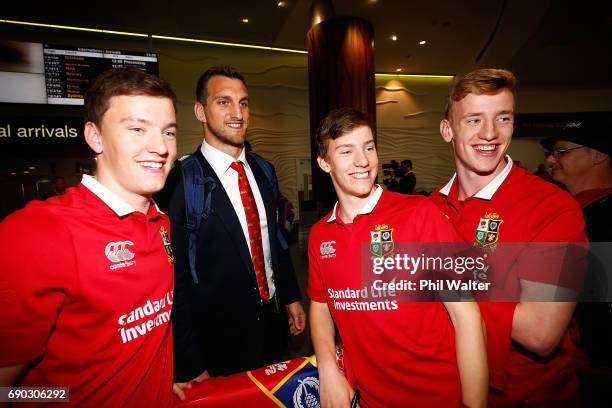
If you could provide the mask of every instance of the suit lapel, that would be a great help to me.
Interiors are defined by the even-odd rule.
[[[276,259],[275,242],[272,240],[276,239],[276,230],[275,225],[277,220],[276,207],[276,200],[270,187],[268,179],[259,165],[249,154],[246,154],[246,159],[252,171],[257,183],[265,207],[267,222],[267,226],[269,241],[269,246],[271,253],[271,259],[274,261]]]
[[[211,205],[214,212],[211,216],[216,216],[220,218],[238,253],[254,282],[256,283],[256,279],[249,249],[240,222],[232,204],[221,182],[210,165],[204,157],[199,148],[195,154],[200,161],[205,176],[209,176],[214,178],[217,185],[215,189],[212,193],[211,201]]]

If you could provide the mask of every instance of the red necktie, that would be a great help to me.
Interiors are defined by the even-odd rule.
[[[230,165],[238,174],[238,184],[241,198],[246,216],[252,260],[258,287],[261,298],[267,301],[270,300],[269,290],[265,270],[260,221],[258,211],[253,193],[251,189],[242,162],[235,162]]]

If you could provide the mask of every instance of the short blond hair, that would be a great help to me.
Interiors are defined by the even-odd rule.
[[[515,96],[516,84],[517,80],[512,72],[504,69],[498,69],[486,68],[472,71],[464,76],[456,79],[449,93],[446,106],[445,116],[448,120],[452,107],[453,103],[461,100],[471,93],[479,95],[484,94],[494,94],[504,89],[508,90]]]

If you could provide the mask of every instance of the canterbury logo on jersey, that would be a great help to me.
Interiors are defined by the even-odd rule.
[[[320,246],[321,259],[331,258],[336,256],[335,251],[336,253],[336,250],[333,245],[336,244],[336,241],[325,241],[327,242],[322,242]]]
[[[105,250],[105,255],[111,262],[116,263],[130,260],[134,258],[135,254],[128,249],[128,246],[134,246],[134,242],[127,240],[129,241],[124,241],[110,242],[106,245]]]

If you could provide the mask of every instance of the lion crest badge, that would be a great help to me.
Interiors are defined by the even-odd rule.
[[[479,221],[478,225],[475,231],[476,244],[482,247],[492,246],[498,242],[500,232],[500,228],[503,221],[497,213],[489,213],[487,212]]]
[[[394,248],[393,235],[394,228],[390,228],[387,224],[382,224],[380,225],[376,225],[374,231],[370,231],[371,238],[370,245],[370,252],[377,257],[387,256],[392,253]]]

